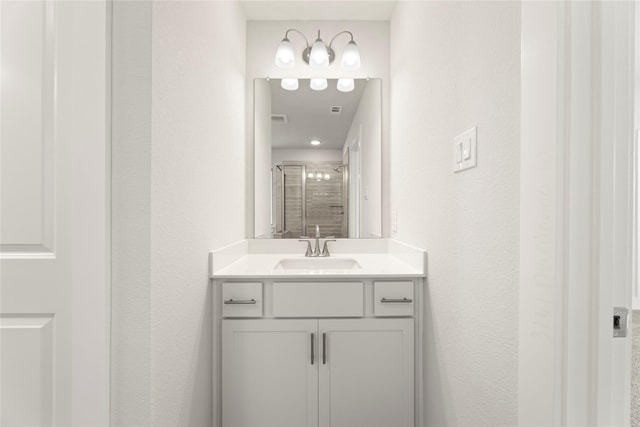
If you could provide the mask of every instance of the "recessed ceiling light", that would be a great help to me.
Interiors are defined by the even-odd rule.
[[[322,143],[318,140],[312,140],[311,139],[310,144],[316,146],[321,144]]]

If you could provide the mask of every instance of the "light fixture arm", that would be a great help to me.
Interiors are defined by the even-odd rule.
[[[289,32],[293,31],[297,33],[302,36],[305,41],[306,45],[306,48],[309,48],[309,42],[305,35],[300,31],[294,28],[290,28],[292,29],[288,29],[285,34],[285,39],[288,39]]]
[[[350,37],[350,42],[354,42],[354,38],[352,33],[350,32],[351,31],[343,30],[332,37],[329,44],[329,49],[332,49],[332,44],[333,42],[339,35],[344,34],[348,34]]]

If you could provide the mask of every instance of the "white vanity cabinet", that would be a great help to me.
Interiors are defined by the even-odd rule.
[[[317,361],[311,362],[311,340],[317,333],[317,321],[305,319],[285,320],[263,319],[265,320],[224,320],[222,328],[222,426],[299,427],[318,426],[318,378]]]
[[[413,300],[414,282],[410,280],[395,282],[356,281],[342,282],[325,281],[275,282],[265,280],[261,293],[254,290],[254,296],[244,296],[246,302],[259,301],[263,303],[264,317],[257,319],[250,314],[225,317],[221,320],[222,427],[300,427],[309,426],[332,427],[414,427],[415,347]],[[377,316],[374,298],[390,300],[385,305],[403,307],[395,318],[388,310]],[[223,295],[231,295],[229,288],[245,289],[243,283],[222,283]],[[385,287],[390,292],[381,295]]]
[[[413,355],[414,349],[413,319],[321,319],[319,323],[319,332],[321,360],[318,366],[319,376],[319,427],[385,427],[390,426],[409,427],[414,425],[414,359]]]

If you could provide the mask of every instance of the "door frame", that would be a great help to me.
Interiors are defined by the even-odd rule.
[[[111,82],[112,0],[102,0],[94,2],[73,2],[74,13],[73,24],[73,62],[74,86],[72,97],[74,116],[72,149],[74,182],[72,190],[72,214],[73,218],[72,265],[72,420],[73,425],[110,426],[110,383],[111,279]]]
[[[519,425],[629,425],[630,339],[612,338],[613,305],[631,307],[633,232],[633,89],[634,2],[599,2],[522,3],[521,184],[521,241],[519,363]]]

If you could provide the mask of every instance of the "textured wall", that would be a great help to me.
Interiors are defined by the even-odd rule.
[[[518,273],[519,163],[520,3],[514,2],[398,2],[391,23],[391,209],[398,211],[398,232],[391,235],[399,240],[425,248],[430,256],[425,318],[425,426],[459,425],[492,426],[517,424]],[[458,174],[453,173],[452,138],[473,126],[478,126],[478,167]]]
[[[112,321],[111,346],[111,421],[114,426],[150,426],[151,347],[150,291],[151,237],[150,232],[151,202],[150,198],[151,176],[151,51],[152,2],[118,1],[113,3],[112,59],[112,267],[111,317]]]
[[[237,2],[218,1],[214,2],[154,2],[153,19],[152,68],[151,236],[151,312],[152,426],[207,426],[212,424],[212,353],[212,312],[208,270],[208,252],[245,237],[244,203],[245,173],[245,18]]]
[[[119,119],[114,138],[114,230],[113,333],[115,338],[112,356],[114,398],[112,412],[114,426],[212,426],[212,311],[208,272],[208,252],[245,237],[245,18],[239,4],[233,1],[209,2],[116,2],[114,13],[114,85],[114,117]]]

